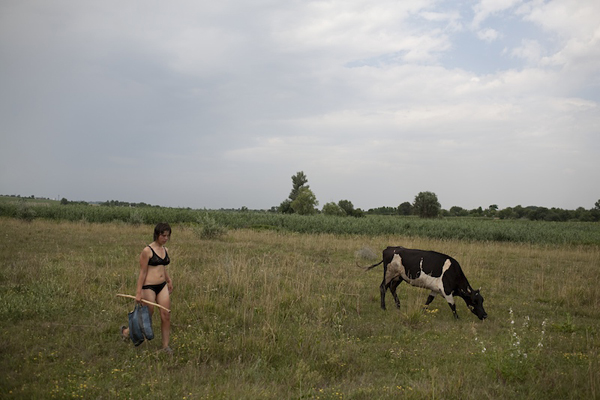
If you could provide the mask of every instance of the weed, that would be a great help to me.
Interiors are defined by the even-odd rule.
[[[197,221],[199,225],[198,227],[195,227],[195,231],[198,236],[202,239],[217,239],[227,234],[227,230],[224,226],[220,224],[212,217],[208,214],[203,215],[198,217]]]
[[[555,327],[558,330],[565,333],[572,333],[576,331],[576,328],[571,315],[570,313],[567,313],[566,317],[566,321],[561,324],[556,324]]]
[[[31,222],[36,216],[36,212],[34,208],[31,204],[27,202],[23,199],[21,199],[18,203],[16,213],[17,218],[18,218],[25,221]]]
[[[140,212],[136,210],[132,210],[134,211],[131,211],[128,222],[133,225],[140,225],[144,223],[144,219]]]
[[[509,308],[509,327],[507,336],[502,337],[494,343],[485,343],[475,334],[475,340],[477,347],[485,358],[489,368],[502,382],[513,381],[521,382],[528,379],[530,375],[535,373],[533,366],[537,365],[539,361],[538,358],[541,354],[544,343],[546,320],[542,321],[539,336],[535,336],[537,332],[530,326],[530,317],[525,315],[522,325],[519,327],[515,320],[512,308]]]

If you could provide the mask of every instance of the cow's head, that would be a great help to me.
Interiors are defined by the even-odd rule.
[[[465,294],[464,299],[466,303],[468,308],[481,320],[487,319],[487,314],[484,309],[483,304],[484,300],[481,294],[479,289],[477,290],[472,290],[470,287]]]

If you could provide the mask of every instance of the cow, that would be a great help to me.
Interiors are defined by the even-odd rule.
[[[397,286],[404,281],[414,286],[431,290],[425,305],[425,310],[438,294],[444,297],[449,305],[455,318],[459,319],[455,305],[454,296],[462,297],[468,307],[481,321],[488,317],[483,307],[483,298],[478,290],[474,290],[470,285],[459,264],[454,258],[438,252],[404,248],[405,247],[387,247],[383,252],[383,256],[380,262],[367,267],[361,267],[365,270],[369,270],[383,263],[383,280],[380,286],[381,302],[381,308],[385,311],[385,295],[388,288],[394,298],[397,308],[400,308],[400,302],[396,293]]]

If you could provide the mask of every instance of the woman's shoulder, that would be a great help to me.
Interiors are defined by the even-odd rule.
[[[146,245],[143,249],[141,253],[141,255],[147,256],[148,258],[152,256],[152,253],[153,251],[150,245]]]

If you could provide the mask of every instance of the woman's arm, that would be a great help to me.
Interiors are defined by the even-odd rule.
[[[148,262],[150,258],[150,251],[147,246],[140,254],[140,270],[136,290],[136,302],[141,303],[142,295],[142,288],[146,279],[148,271]]]
[[[165,280],[167,283],[169,294],[172,293],[173,289],[172,281],[169,275],[167,270],[167,266],[164,267]],[[165,246],[165,254],[169,253],[168,252],[168,250]]]
[[[166,266],[165,268],[165,276],[169,293],[169,294],[172,293],[173,289],[173,286],[172,281],[167,271]]]

